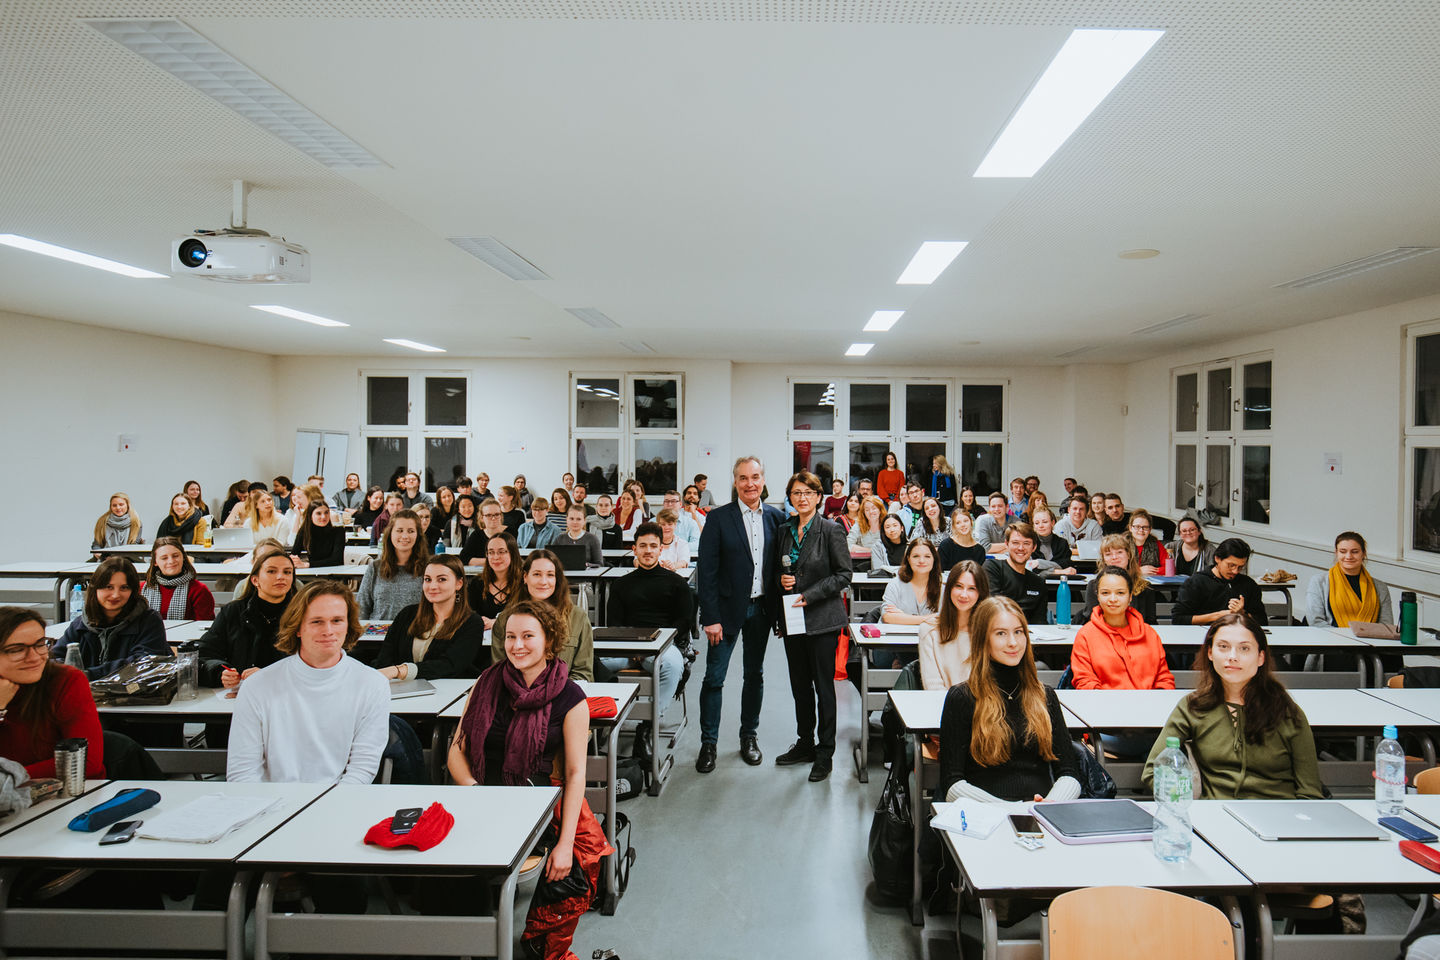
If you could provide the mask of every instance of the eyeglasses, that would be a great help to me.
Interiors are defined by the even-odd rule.
[[[806,486],[793,489],[790,495],[792,499],[798,496],[808,499],[812,499],[818,496],[816,492]]]
[[[42,659],[48,658],[54,641],[47,638],[39,642],[32,644],[13,644],[0,648],[0,654],[13,662],[20,662],[26,659],[32,651],[38,653]]]

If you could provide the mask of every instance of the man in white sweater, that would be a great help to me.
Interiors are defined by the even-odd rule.
[[[321,580],[306,586],[290,604],[280,622],[278,649],[291,655],[251,675],[240,687],[232,721],[227,762],[227,780],[243,782],[371,783],[375,779],[389,735],[390,696],[387,681],[376,671],[345,655],[361,635],[359,612],[349,588],[335,581]]]
[[[1100,525],[1092,518],[1088,516],[1089,508],[1088,501],[1083,497],[1071,497],[1066,506],[1066,515],[1054,526],[1054,533],[1064,538],[1072,547],[1076,547],[1082,541],[1092,541],[1099,543],[1103,536]]]

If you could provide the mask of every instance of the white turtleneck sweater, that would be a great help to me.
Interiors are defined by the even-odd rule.
[[[235,704],[227,758],[227,780],[243,782],[371,783],[376,776],[389,735],[390,696],[388,682],[377,671],[346,655],[334,666],[320,670],[305,664],[299,655],[293,655],[262,669],[243,682]]]

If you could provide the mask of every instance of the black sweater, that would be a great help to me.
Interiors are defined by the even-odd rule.
[[[1020,607],[1029,625],[1046,624],[1048,605],[1045,580],[1033,571],[1016,572],[1005,557],[993,557],[984,564],[984,571],[988,578],[991,595],[1003,595],[1015,601]]]
[[[437,638],[431,642],[424,659],[417,664],[419,679],[474,679],[491,663],[489,645],[485,642],[483,621],[479,615],[473,613],[450,638]],[[410,630],[418,610],[418,604],[411,604],[397,613],[386,634],[372,665],[377,668],[413,662],[413,639]]]
[[[1214,574],[1213,569],[1192,575],[1181,586],[1172,617],[1174,624],[1190,624],[1193,617],[1225,610],[1231,598],[1240,597],[1244,599],[1244,611],[1252,617],[1262,626],[1268,625],[1268,619],[1258,586],[1253,579],[1243,574],[1238,574],[1231,580],[1224,580]]]
[[[332,525],[311,527],[309,538],[309,542],[303,545],[297,541],[295,550],[303,554],[311,567],[334,566],[343,566],[346,535],[342,528]]]
[[[619,579],[611,581],[609,588],[606,624],[614,626],[643,627],[674,627],[679,637],[688,637],[692,631],[693,615],[692,595],[686,578],[659,565],[650,569],[637,568]]]
[[[953,784],[962,779],[1002,800],[1029,801],[1036,795],[1045,796],[1059,777],[1069,776],[1079,781],[1081,777],[1077,757],[1071,745],[1062,710],[1054,690],[1046,685],[1045,692],[1052,733],[1052,751],[1058,760],[1046,761],[1040,756],[1037,745],[1028,738],[1028,729],[1018,696],[1006,701],[1006,720],[1014,734],[1011,743],[1009,760],[995,767],[980,766],[971,756],[970,745],[976,703],[968,681],[951,688],[947,693],[941,717],[940,748],[940,778],[935,798],[942,801]],[[1004,691],[1018,691],[1020,680],[1019,668],[992,661],[991,666],[996,683]]]
[[[278,604],[271,604],[261,599],[252,587],[246,595],[225,605],[218,612],[215,620],[200,639],[199,660],[199,678],[201,685],[219,688],[224,667],[229,666],[241,672],[251,667],[264,667],[285,657],[276,647],[279,622],[290,597]]]
[[[952,537],[948,537],[940,543],[938,550],[938,560],[942,573],[947,573],[956,564],[967,559],[983,565],[986,559],[985,549],[978,544],[967,547],[956,543]]]

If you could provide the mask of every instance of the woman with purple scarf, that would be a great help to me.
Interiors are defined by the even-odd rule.
[[[526,956],[551,960],[574,960],[570,948],[579,918],[588,910],[596,889],[600,858],[613,852],[584,797],[589,711],[583,691],[570,677],[569,668],[556,654],[568,635],[568,626],[549,603],[524,599],[508,608],[504,642],[505,657],[482,673],[467,698],[462,719],[449,751],[448,770],[457,785],[560,785],[564,789],[548,834],[551,847],[528,914],[522,944]]]

